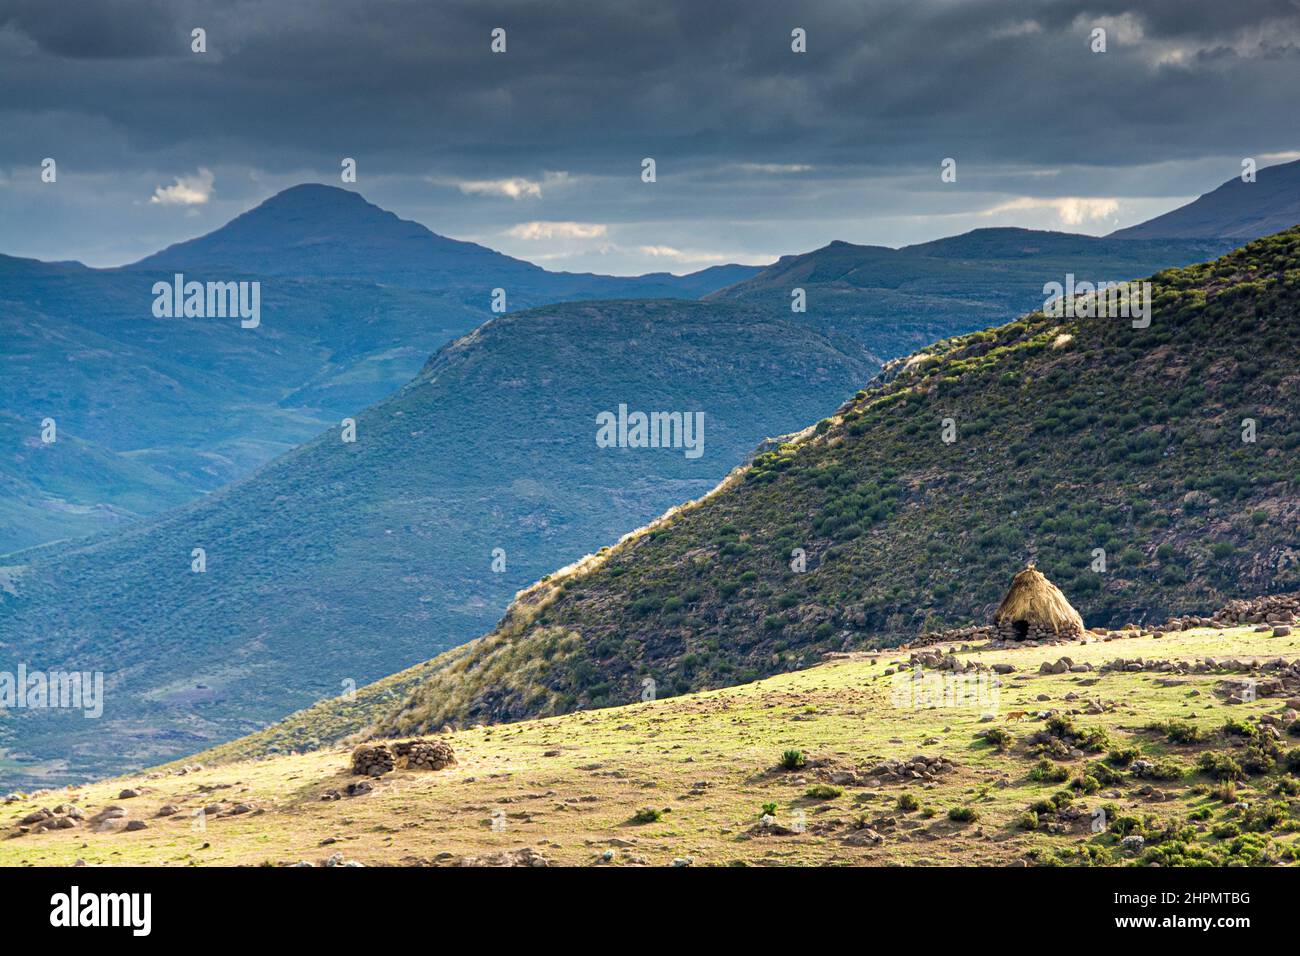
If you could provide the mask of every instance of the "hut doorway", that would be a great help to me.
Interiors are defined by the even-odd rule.
[[[1029,623],[1027,620],[1018,620],[1012,622],[1013,634],[1015,640],[1024,640],[1028,637]]]

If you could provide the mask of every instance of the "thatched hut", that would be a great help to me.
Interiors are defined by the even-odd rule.
[[[1005,640],[1040,640],[1081,637],[1084,632],[1083,620],[1061,591],[1030,563],[1025,569],[1016,574],[1006,596],[994,614],[994,621],[999,637]]]

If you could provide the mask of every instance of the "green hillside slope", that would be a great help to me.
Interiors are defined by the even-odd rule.
[[[811,662],[821,653],[873,638],[903,640],[926,628],[986,618],[1013,575],[1030,556],[1066,591],[1092,627],[1217,606],[1226,598],[1295,588],[1300,580],[1300,229],[1292,229],[1211,262],[1154,276],[1154,318],[1146,329],[1117,318],[1052,319],[1036,312],[1006,326],[944,342],[898,366],[834,415],[787,444],[769,450],[704,501],[677,512],[573,574],[553,577],[524,594],[498,628],[434,673],[376,725],[386,733],[513,719],[635,701],[649,679],[662,695],[738,683]],[[806,554],[806,572],[791,570],[795,548]],[[1255,441],[1242,441],[1250,420]]]

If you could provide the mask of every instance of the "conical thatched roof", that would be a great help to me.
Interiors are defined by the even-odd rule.
[[[995,623],[1022,621],[1051,628],[1055,633],[1084,630],[1083,620],[1061,591],[1031,564],[1023,570],[1016,574],[1005,598],[994,614]]]

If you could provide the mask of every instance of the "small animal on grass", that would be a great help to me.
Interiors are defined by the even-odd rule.
[[[1015,712],[1010,712],[1006,715],[1006,719],[1010,721],[1020,721],[1025,719],[1029,716],[1028,712],[1020,711],[1013,711]]]

